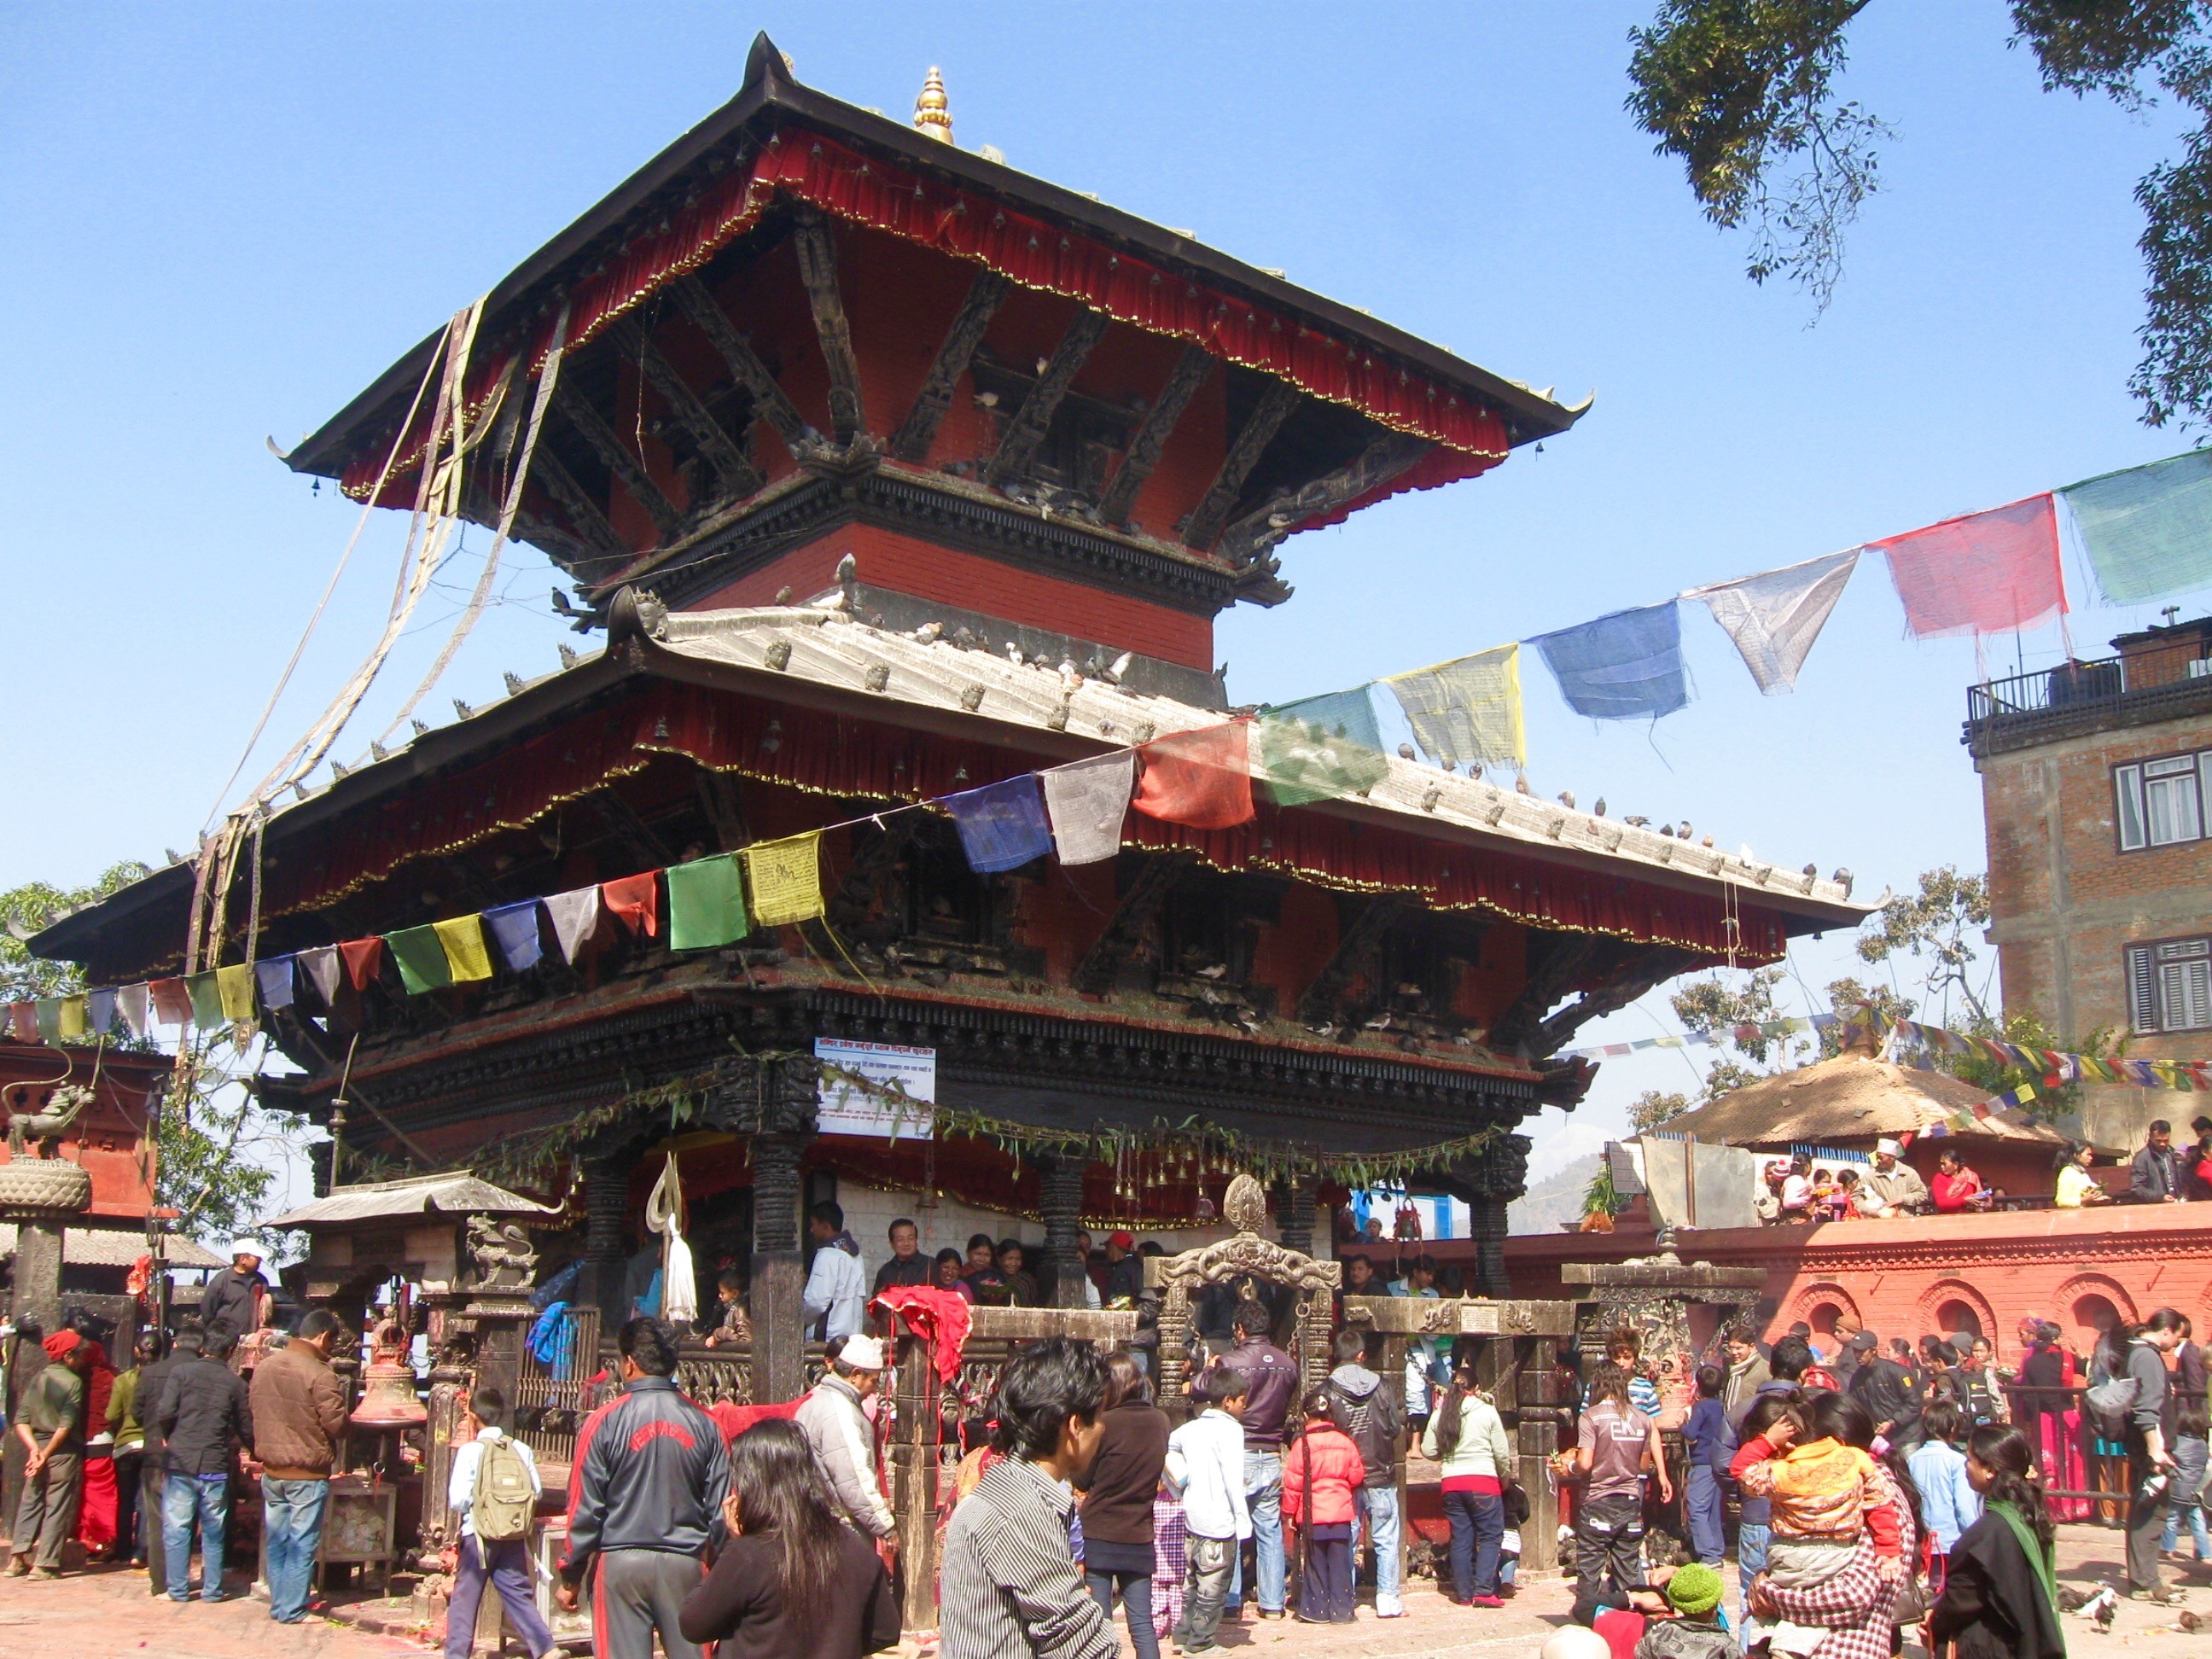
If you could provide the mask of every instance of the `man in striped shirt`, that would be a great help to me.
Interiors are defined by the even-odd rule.
[[[945,1536],[939,1589],[939,1659],[1116,1659],[1120,1647],[1109,1620],[1086,1590],[1073,1558],[1070,1540],[1075,1506],[1070,1486],[1087,1478],[1103,1432],[1109,1373],[1096,1347],[1061,1337],[1035,1344],[1007,1364],[995,1394],[994,1447],[1002,1454],[953,1512]]]

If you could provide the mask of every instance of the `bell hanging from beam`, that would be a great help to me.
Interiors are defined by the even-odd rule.
[[[362,1372],[362,1398],[348,1419],[356,1427],[372,1430],[403,1430],[425,1425],[428,1411],[417,1396],[416,1375],[404,1358],[406,1338],[398,1320],[387,1317],[376,1326],[372,1358]]]

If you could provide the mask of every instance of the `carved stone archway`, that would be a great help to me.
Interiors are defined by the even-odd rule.
[[[1341,1283],[1341,1265],[1293,1251],[1259,1236],[1267,1214],[1266,1195],[1259,1182],[1249,1174],[1239,1174],[1231,1182],[1223,1202],[1223,1214],[1238,1231],[1231,1237],[1169,1257],[1148,1259],[1145,1282],[1160,1291],[1158,1399],[1172,1415],[1185,1398],[1186,1341],[1194,1292],[1205,1286],[1246,1275],[1291,1289],[1295,1295],[1301,1389],[1319,1385],[1328,1373],[1334,1296]]]

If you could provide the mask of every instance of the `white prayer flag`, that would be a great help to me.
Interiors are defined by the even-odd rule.
[[[334,945],[299,952],[295,959],[325,1008],[333,1008],[338,992],[342,966],[337,949]]]
[[[134,1039],[143,1039],[146,1036],[149,1023],[149,985],[141,982],[119,988],[117,994],[117,1004],[126,1028]]]
[[[1040,774],[1048,814],[1060,862],[1070,866],[1099,862],[1114,857],[1119,850],[1123,821],[1134,784],[1134,751],[1125,750],[1045,770]]]
[[[580,947],[591,938],[596,928],[601,908],[600,890],[597,884],[548,896],[543,899],[564,961],[573,965]]]
[[[1705,602],[1717,623],[1731,636],[1761,691],[1768,696],[1793,690],[1795,678],[1852,574],[1859,552],[1854,550],[1729,582],[1690,589],[1679,597]]]

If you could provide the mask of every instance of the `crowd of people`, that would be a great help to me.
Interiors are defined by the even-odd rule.
[[[1765,1166],[1753,1207],[1767,1224],[1803,1224],[1819,1221],[1978,1212],[2006,1206],[2014,1197],[1972,1170],[1963,1150],[1948,1145],[1938,1152],[1934,1179],[1925,1179],[1904,1159],[1905,1143],[1883,1137],[1864,1169],[1850,1163],[1820,1164],[1805,1152],[1771,1160]],[[2094,1176],[2095,1149],[2086,1143],[2069,1142],[2056,1155],[2050,1206],[2062,1209],[2120,1203],[2148,1204],[2212,1201],[2212,1116],[2199,1115],[2190,1126],[2197,1139],[2186,1146],[2175,1144],[2171,1123],[2160,1119],[2148,1125],[2145,1145],[2131,1158],[2125,1191],[2115,1193]]]

